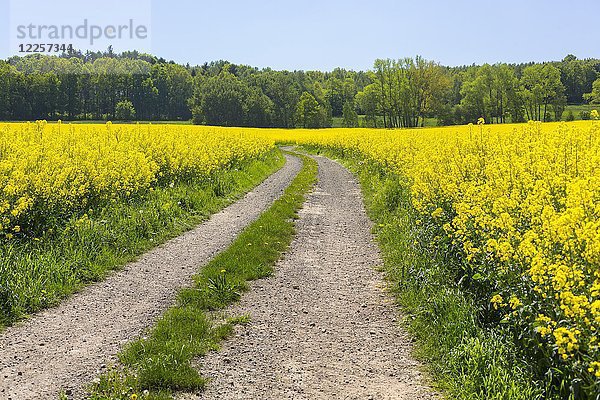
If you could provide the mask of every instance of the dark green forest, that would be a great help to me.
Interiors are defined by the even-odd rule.
[[[331,126],[333,118],[339,118],[346,127],[364,126],[382,128],[422,126],[427,119],[434,119],[441,125],[463,124],[477,121],[481,116],[489,123],[520,122],[528,120],[550,121],[576,118],[565,114],[567,104],[600,103],[600,59],[581,60],[570,54],[561,61],[540,63],[447,67],[420,57],[397,60],[376,60],[371,71],[357,71],[338,69],[329,72],[313,71],[278,71],[216,61],[199,66],[181,65],[151,55],[135,52],[115,53],[109,49],[105,52],[74,52],[60,56],[33,55],[0,61],[0,119],[6,121],[35,120],[57,120],[192,121],[197,124],[211,125],[291,128],[296,127],[316,128]]]

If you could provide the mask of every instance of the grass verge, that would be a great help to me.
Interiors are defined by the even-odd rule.
[[[408,185],[401,177],[387,172],[380,166],[362,159],[357,154],[344,152],[311,148],[313,152],[324,152],[328,155],[339,159],[359,178],[368,212],[376,227],[375,231],[384,261],[384,266],[390,289],[405,315],[404,322],[407,329],[416,340],[416,356],[425,362],[428,370],[436,385],[448,398],[464,400],[531,400],[544,398],[541,389],[536,386],[536,378],[527,362],[521,359],[513,342],[500,330],[482,326],[478,319],[478,312],[470,294],[464,291],[455,278],[453,255],[446,250],[433,245],[437,231],[417,221],[418,217],[412,207]]]
[[[244,230],[228,249],[218,255],[195,276],[193,287],[184,289],[179,293],[176,305],[169,309],[148,333],[146,337],[129,344],[119,355],[120,365],[96,379],[91,388],[90,399],[171,399],[175,392],[201,390],[207,382],[192,365],[193,359],[219,347],[220,341],[230,334],[235,324],[246,322],[246,318],[225,318],[219,311],[236,301],[248,287],[247,282],[272,274],[274,265],[288,247],[295,233],[294,222],[307,194],[316,181],[317,163],[307,156],[301,156],[303,161],[302,169],[281,197],[253,223]]]
[[[109,271],[119,268],[148,250],[192,228],[214,213],[233,202],[283,166],[285,161],[280,151],[276,150],[257,160],[249,161],[218,173],[209,180],[190,183],[180,182],[171,187],[160,187],[141,198],[110,204],[101,210],[93,210],[82,216],[73,217],[59,232],[49,231],[43,238],[34,240],[25,239],[0,244],[0,330],[29,314],[54,305],[85,285],[103,279]]]

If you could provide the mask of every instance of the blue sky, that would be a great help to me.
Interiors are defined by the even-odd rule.
[[[570,52],[580,58],[600,56],[600,25],[597,21],[600,6],[597,0],[519,0],[492,1],[488,0],[421,1],[391,0],[319,0],[208,1],[200,0],[137,0],[151,8],[151,50],[154,54],[183,63],[198,64],[213,60],[226,59],[233,62],[277,69],[311,69],[330,70],[338,66],[351,69],[369,69],[376,58],[397,58],[420,55],[446,65],[559,60]],[[128,0],[93,2],[78,0],[77,4],[87,4],[90,10],[95,9],[117,17],[135,17],[135,11],[123,9]],[[61,22],[69,5],[60,7],[57,3],[76,0],[38,0],[44,20]],[[8,18],[9,0],[0,0],[0,57],[5,58],[9,53],[6,39],[9,35]],[[52,11],[40,6],[48,3],[56,6]],[[33,15],[36,7],[31,7]]]

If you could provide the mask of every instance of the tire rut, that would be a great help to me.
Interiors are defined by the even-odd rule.
[[[61,390],[71,393],[70,397],[81,399],[84,395],[84,389],[107,363],[116,361],[114,355],[128,342],[138,337],[157,320],[174,301],[178,289],[191,284],[191,276],[197,272],[198,268],[228,246],[242,230],[272,204],[283,192],[300,170],[302,163],[297,157],[286,156],[287,164],[239,201],[224,209],[196,228],[162,245],[140,257],[138,261],[129,264],[122,270],[111,275],[102,282],[89,286],[54,308],[40,313],[0,334],[0,398],[8,400],[55,399]]]
[[[211,353],[198,360],[199,370],[211,380],[203,393],[181,395],[180,399],[258,399],[262,400],[301,399],[434,399],[438,396],[426,385],[418,363],[411,355],[412,347],[410,339],[397,323],[398,311],[385,288],[382,273],[375,271],[382,263],[377,246],[371,233],[372,225],[365,212],[359,185],[351,174],[339,164],[323,157],[316,157],[319,164],[319,182],[307,201],[297,224],[297,234],[289,251],[276,267],[275,276],[252,283],[252,289],[230,312],[235,315],[248,314],[252,321],[247,325],[237,327],[235,335],[225,342],[221,351]]]

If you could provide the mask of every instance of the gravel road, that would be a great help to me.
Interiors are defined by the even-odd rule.
[[[220,212],[195,229],[151,251],[102,282],[86,288],[56,308],[45,311],[18,325],[10,328],[0,335],[0,400],[55,399],[62,388],[76,398],[81,398],[83,385],[89,384],[104,364],[110,362],[124,344],[140,335],[148,327],[173,303],[178,289],[189,284],[194,273],[217,253],[227,247],[246,225],[254,220],[278,198],[301,168],[301,161],[295,157],[287,157],[287,164],[241,200]]]
[[[204,393],[181,395],[181,399],[238,399],[242,400],[325,399],[432,399],[437,397],[425,383],[419,371],[420,367],[411,355],[411,341],[396,322],[398,310],[384,289],[383,277],[375,268],[382,263],[371,233],[372,225],[365,213],[359,186],[351,174],[339,164],[318,156],[320,182],[305,205],[297,225],[298,232],[289,252],[277,266],[275,276],[255,282],[251,290],[230,312],[235,315],[248,314],[252,318],[249,325],[236,327],[236,334],[224,344],[222,351],[212,353],[197,361],[201,372],[212,379]]]

